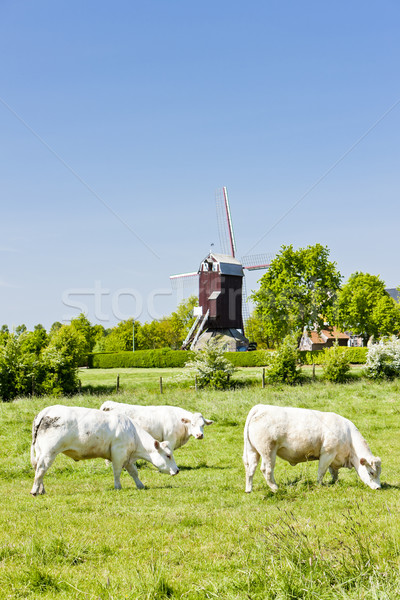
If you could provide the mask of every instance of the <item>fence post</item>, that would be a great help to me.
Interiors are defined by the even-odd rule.
[[[160,382],[159,380],[160,390],[160,394],[163,394],[163,385],[162,378],[160,375]]]
[[[32,375],[32,397],[36,396],[35,395],[35,375]]]
[[[119,391],[120,381],[120,376],[118,373],[117,378],[116,385],[116,389],[117,393]]]
[[[262,375],[262,387],[264,390],[265,386],[265,368],[263,368]]]
[[[315,379],[315,363],[313,363],[312,368],[312,377],[314,381]]]
[[[198,384],[197,375],[195,375],[195,389],[197,392],[198,388]]]

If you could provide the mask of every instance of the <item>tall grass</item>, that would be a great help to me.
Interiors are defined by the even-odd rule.
[[[33,499],[29,494],[34,475],[28,459],[33,416],[46,405],[56,403],[53,398],[27,399],[0,405],[0,492],[0,598],[59,599],[146,600],[176,598],[191,600],[218,598],[227,600],[364,598],[368,599],[399,598],[400,589],[399,458],[400,454],[398,382],[376,384],[362,381],[341,385],[317,383],[296,387],[243,388],[228,392],[207,392],[166,386],[163,395],[132,376],[132,387],[119,394],[83,395],[57,400],[63,404],[99,407],[105,399],[173,404],[199,411],[216,422],[205,430],[205,440],[192,440],[174,454],[181,471],[177,478],[162,475],[146,463],[140,463],[140,477],[147,489],[139,492],[127,474],[122,476],[123,490],[115,492],[110,468],[101,460],[76,463],[60,455],[45,477],[46,496]],[[293,467],[279,459],[274,473],[280,489],[274,496],[267,487],[259,470],[254,477],[254,493],[245,495],[242,459],[243,423],[250,407],[259,402],[331,410],[350,418],[357,425],[375,454],[382,456],[382,490],[374,491],[362,484],[354,471],[341,470],[337,484],[316,485],[317,463],[306,463]],[[105,385],[98,374],[98,385]]]

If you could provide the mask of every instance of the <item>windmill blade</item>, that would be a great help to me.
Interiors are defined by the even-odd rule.
[[[259,254],[257,255],[250,255],[242,257],[241,261],[243,268],[250,271],[255,270],[259,270],[268,269],[274,257],[274,254]]]
[[[230,210],[227,188],[224,187],[216,191],[216,200],[217,220],[222,253],[234,257],[236,252],[236,246]]]
[[[179,289],[188,286],[192,287],[197,284],[198,280],[198,271],[194,272],[172,275],[170,276],[170,280],[172,289]]]

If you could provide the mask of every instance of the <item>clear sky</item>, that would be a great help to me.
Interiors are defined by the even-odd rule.
[[[215,211],[215,190],[227,185],[239,255],[278,251],[283,243],[301,247],[319,242],[327,246],[345,279],[357,270],[380,275],[388,287],[400,285],[399,256],[400,4],[393,0],[382,3],[356,0],[349,2],[238,0],[122,0],[113,3],[100,0],[1,0],[0,5],[0,195],[0,325],[45,325],[71,318],[84,309],[92,322],[110,326],[132,315],[143,322],[174,311],[178,298],[170,287],[169,274],[196,270],[212,244],[219,245]],[[255,290],[260,273],[250,276],[246,287]]]

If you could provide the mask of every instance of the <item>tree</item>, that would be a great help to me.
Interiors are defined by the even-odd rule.
[[[103,325],[98,325],[92,326],[85,314],[81,313],[77,317],[73,318],[70,325],[77,331],[81,333],[85,339],[86,343],[85,350],[86,354],[91,353],[97,341],[104,336],[105,331]]]
[[[400,309],[398,305],[385,290],[385,283],[377,276],[355,271],[341,290],[338,296],[336,311],[336,321],[339,328],[351,330],[353,334],[361,336],[366,344],[371,336],[375,338],[396,334],[400,331]]]
[[[269,335],[269,330],[267,326],[268,321],[264,319],[262,315],[255,310],[246,321],[244,325],[245,329],[245,335],[249,338],[250,342],[255,342],[258,349],[268,349],[273,347],[273,343]]]
[[[288,246],[282,246],[281,250],[272,262],[269,269],[261,279],[260,289],[252,294],[252,298],[256,304],[256,312],[263,322],[265,335],[274,344],[278,346],[287,335],[294,334],[299,338],[304,330],[321,329],[331,313],[341,281],[341,276],[336,267],[336,263],[329,261],[329,250],[321,245],[316,245],[294,250],[292,245]]]
[[[210,387],[214,389],[227,389],[230,385],[230,378],[236,369],[229,360],[224,356],[225,346],[221,344],[217,336],[208,341],[203,350],[197,352],[195,358],[191,361],[186,363],[186,367],[196,373],[198,383],[200,387]]]
[[[76,392],[78,388],[78,368],[86,355],[87,343],[83,334],[70,325],[64,325],[54,334],[49,343],[42,353],[42,362],[45,375],[44,380],[41,384],[41,389],[42,393],[50,393],[54,395],[65,394],[70,394]]]

